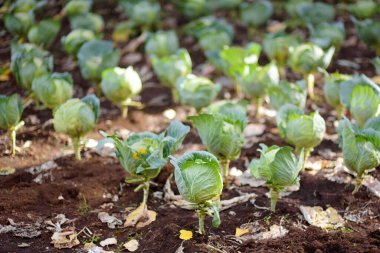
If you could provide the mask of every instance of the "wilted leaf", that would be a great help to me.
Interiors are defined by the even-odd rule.
[[[124,244],[123,245],[124,248],[131,252],[133,252],[137,250],[139,246],[139,242],[135,239],[133,239]]]
[[[75,230],[70,229],[59,232],[55,232],[51,238],[52,241],[51,242],[54,246],[55,248],[62,249],[67,248],[71,248],[75,246],[80,244],[79,240],[77,238],[77,234],[75,231]]]
[[[327,208],[325,212],[322,207],[318,206],[311,207],[307,206],[302,206],[301,204],[300,209],[300,210],[303,215],[304,216],[306,221],[310,224],[327,230],[333,229],[337,229],[343,227],[344,227],[344,219],[338,214],[337,210],[331,207]]]
[[[113,216],[112,216],[105,212],[99,212],[98,214],[98,218],[100,219],[102,223],[107,223],[107,226],[112,229],[115,229],[116,226],[122,225],[122,221]]]
[[[238,237],[239,237],[250,232],[249,229],[240,228],[236,228],[235,236]]]
[[[192,231],[186,230],[182,230],[184,229],[180,230],[180,234],[179,238],[183,240],[188,240],[192,239],[193,235]]]

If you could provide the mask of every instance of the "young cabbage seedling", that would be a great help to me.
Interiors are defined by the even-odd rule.
[[[371,19],[366,19],[362,21],[359,21],[354,18],[352,18],[355,24],[356,29],[359,39],[361,40],[371,48],[373,48],[378,56],[380,55],[380,38],[379,34],[380,26],[380,22],[379,20]]]
[[[158,31],[154,33],[148,33],[145,44],[145,53],[151,57],[154,55],[160,58],[163,57],[171,55],[176,53],[179,48],[179,41],[176,33],[173,29],[168,31]]]
[[[335,50],[332,46],[327,52],[322,51],[324,50],[318,46],[311,43],[305,43],[307,44],[302,44],[294,48],[290,56],[289,62],[290,66],[294,71],[304,75],[305,79],[307,81],[308,93],[311,99],[314,99],[314,75],[318,70],[319,68],[326,69],[330,63]]]
[[[81,142],[84,136],[89,132],[94,129],[99,116],[100,111],[100,107],[98,98],[94,95],[89,95],[81,99],[71,99],[67,101],[56,109],[54,113],[54,127],[57,132],[67,134],[71,139],[73,144],[75,156],[76,160],[81,160]]]
[[[90,30],[94,32],[96,34],[100,34],[104,29],[104,25],[105,27],[104,21],[101,15],[96,14],[92,13],[85,13],[80,15],[76,15],[69,17],[70,25],[71,30],[82,29]]]
[[[137,107],[142,108],[143,105],[139,102],[131,100],[132,98],[140,93],[142,88],[142,83],[140,78],[137,72],[131,66],[125,69],[117,67],[104,70],[102,74],[101,88],[106,97],[116,104],[121,108],[123,118],[126,118],[128,114],[128,106],[133,106]]]
[[[312,25],[308,25],[309,30],[310,34],[310,41],[316,45],[320,46],[322,49],[327,50],[332,47],[336,48],[335,49],[335,53],[339,51],[345,39],[346,34],[344,24],[341,22],[336,22],[332,23],[319,23],[314,26]]]
[[[155,1],[145,0],[121,0],[117,2],[119,2],[119,6],[123,9],[124,13],[128,16],[129,21],[133,27],[141,27],[145,31],[149,30],[153,26],[159,22],[160,12],[161,8],[159,3]]]
[[[16,132],[24,125],[24,121],[20,120],[24,109],[22,104],[17,94],[13,95],[9,96],[0,95],[0,129],[6,130],[9,134],[11,142],[11,154],[13,157],[16,153]]]
[[[28,33],[28,38],[29,42],[42,47],[44,48],[48,48],[54,41],[59,32],[61,27],[61,23],[60,20],[51,19],[47,19],[41,21],[37,24],[32,27],[31,28]]]
[[[184,125],[178,121],[173,121],[166,130],[159,135],[149,132],[134,133],[125,141],[121,140],[114,135],[110,136],[103,132],[102,134],[106,137],[111,138],[114,142],[116,150],[116,155],[122,166],[130,174],[125,180],[130,183],[139,183],[139,186],[134,190],[137,191],[143,189],[143,200],[140,206],[135,211],[131,213],[130,217],[140,217],[146,212],[150,183],[153,178],[157,177],[163,167],[166,163],[169,156],[179,149],[185,137],[190,130],[190,127]],[[129,217],[126,222],[130,222]],[[135,224],[127,224],[131,226]]]
[[[308,3],[301,4],[297,4],[296,9],[296,14],[298,18],[302,21],[302,25],[304,25],[305,26],[309,24],[314,25],[325,22],[332,22],[335,18],[335,10],[333,5],[321,2],[313,2],[308,1]]]
[[[51,74],[46,74],[34,79],[32,83],[32,90],[39,101],[40,101],[48,108],[53,110],[57,107],[65,102],[72,97],[73,93],[73,79],[69,73],[53,73]]]
[[[267,0],[260,0],[252,3],[250,3],[244,2],[240,4],[240,20],[241,20],[243,24],[247,25],[249,29],[248,31],[249,35],[253,35],[257,28],[266,24],[272,15],[273,13],[273,7],[271,2]]]
[[[350,111],[355,120],[359,126],[359,127],[363,127],[367,120],[378,115],[379,111],[380,99],[380,89],[377,85],[364,75],[354,76],[350,79],[342,82],[340,88],[340,99],[345,108]]]
[[[277,111],[285,104],[292,104],[302,109],[305,107],[307,97],[306,84],[307,83],[303,80],[293,83],[285,81],[280,81],[278,85],[272,85],[268,87],[269,99],[270,104],[273,109]]]
[[[255,114],[256,118],[258,118],[261,107],[268,90],[268,87],[275,86],[279,85],[280,78],[279,75],[279,71],[275,63],[271,63],[263,67],[257,66],[251,67],[246,69],[242,75],[237,74],[236,79],[244,94],[252,99],[252,101],[255,106]]]
[[[76,59],[78,51],[83,44],[89,41],[96,39],[96,36],[94,32],[90,30],[82,29],[75,29],[65,36],[64,35],[61,39],[61,43],[64,51],[68,54],[75,59]]]
[[[215,156],[205,151],[194,151],[186,153],[182,156],[180,158],[170,157],[170,161],[175,168],[175,179],[178,190],[183,198],[193,204],[193,208],[197,211],[199,222],[199,228],[198,230],[200,234],[206,234],[204,223],[206,215],[213,216],[213,220],[212,225],[217,228],[220,224],[219,209],[219,201],[223,186],[223,180],[219,168],[219,162]],[[209,210],[212,209],[213,213]]]
[[[370,169],[377,167],[380,163],[380,131],[379,117],[369,121],[363,129],[359,129],[348,121],[345,117],[340,123],[337,131],[339,135],[339,144],[343,152],[344,163],[349,170],[354,173],[356,177],[355,187],[353,194],[358,192],[362,184],[364,177]]]
[[[119,50],[114,50],[111,41],[97,40],[93,40],[87,42],[81,46],[79,50],[77,55],[82,76],[86,79],[91,81],[96,87],[96,92],[99,97],[101,94],[101,89],[100,84],[102,71],[108,68],[116,67],[118,63],[120,58],[120,54]]]
[[[304,159],[302,160],[307,160],[310,154],[316,146],[317,146],[322,142],[326,129],[324,120],[317,111],[308,115],[304,115],[302,111],[297,107],[291,104],[287,104],[281,107],[276,118],[277,125],[280,131],[280,136],[286,140],[287,142],[295,147],[295,151],[298,156],[303,149]]]
[[[287,146],[281,147],[274,145],[268,148],[265,144],[260,144],[261,149],[257,150],[260,152],[260,159],[255,159],[250,162],[250,170],[252,175],[257,178],[265,181],[270,190],[271,206],[271,211],[275,213],[276,204],[280,197],[280,193],[287,187],[298,184],[299,180],[299,173],[304,166],[304,156],[302,148],[298,159],[296,157],[292,152],[292,148]]]
[[[210,79],[203,77],[199,77],[192,74],[182,77],[178,78],[176,84],[176,89],[179,98],[179,102],[184,105],[188,105],[193,106],[198,113],[203,108],[211,104],[212,102],[217,96],[221,89],[221,85],[213,83]]]
[[[236,103],[229,101],[220,101],[210,106],[207,110],[207,114],[201,114],[197,116],[191,116],[187,118],[192,121],[194,125],[197,129],[203,144],[207,149],[210,152],[220,159],[221,170],[226,188],[229,188],[229,183],[228,178],[230,161],[239,158],[244,141],[243,131],[247,123],[246,108],[246,103]]]
[[[92,0],[69,0],[63,8],[62,12],[62,16],[63,15],[70,17],[78,15],[82,15],[90,12],[93,2]]]
[[[344,107],[340,99],[340,94],[341,84],[345,81],[349,80],[351,76],[342,74],[335,72],[337,73],[330,74],[325,71],[323,71],[324,75],[324,87],[323,85],[324,96],[328,104],[336,110],[337,114],[337,118],[340,119],[343,117],[344,111]]]
[[[177,103],[178,95],[176,89],[176,82],[178,78],[182,77],[191,73],[192,69],[192,62],[189,54],[186,49],[180,49],[174,54],[168,56],[164,56],[160,58],[155,55],[152,55],[151,58],[153,69],[159,80],[162,85],[171,88],[172,92],[173,100]]]

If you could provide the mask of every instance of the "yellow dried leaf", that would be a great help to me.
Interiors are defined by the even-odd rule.
[[[245,234],[249,233],[249,229],[240,228],[236,228],[235,236],[238,237],[239,237]]]
[[[135,226],[138,221],[140,220],[147,210],[147,208],[145,204],[141,204],[140,206],[133,211],[128,215],[124,224],[124,227],[131,227]]]
[[[192,239],[193,235],[192,231],[186,230],[182,230],[184,229],[180,230],[180,234],[179,238],[183,240],[188,240]]]
[[[374,76],[373,78],[372,76],[372,81],[378,84],[380,84],[380,76]]]

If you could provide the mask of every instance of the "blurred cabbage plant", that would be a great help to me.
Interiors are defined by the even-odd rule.
[[[211,104],[212,102],[217,96],[221,89],[221,85],[213,83],[210,79],[203,77],[196,76],[191,74],[178,78],[176,84],[176,90],[178,94],[179,102],[184,105],[189,105],[195,108],[199,112],[203,108]]]
[[[154,55],[160,58],[161,57],[168,56],[175,53],[178,49],[179,47],[179,43],[177,35],[175,31],[173,30],[169,30],[167,31],[158,31],[154,33],[148,33],[145,43],[145,53],[149,55],[151,57]]]
[[[380,9],[379,4],[378,2],[371,0],[361,0],[347,5],[346,8],[352,15],[359,19],[364,19],[371,18],[378,13]]]
[[[244,24],[255,28],[260,26],[266,24],[268,20],[269,20],[273,13],[273,7],[271,2],[267,0],[261,0],[250,3],[244,2],[240,4],[240,18],[243,23]]]
[[[58,107],[57,108],[54,113],[54,117],[53,121],[55,130],[59,133],[63,133],[67,135],[71,138],[73,145],[76,160],[81,160],[81,142],[84,136],[95,128],[100,112],[100,106],[98,98],[94,95],[89,95],[81,99],[74,98],[67,101]]]
[[[346,36],[344,24],[341,22],[336,22],[332,23],[319,23],[315,25],[310,25],[308,26],[310,34],[310,41],[316,45],[320,46],[322,49],[326,50],[332,47],[335,47],[336,52],[340,50],[341,46],[342,46]]]
[[[377,55],[380,55],[380,38],[379,34],[380,28],[380,20],[368,19],[366,19],[362,21],[357,20],[353,18],[353,19],[359,39],[363,41],[366,45],[375,50]]]
[[[196,209],[199,221],[199,233],[205,235],[204,221],[207,214],[214,217],[212,223],[213,227],[219,227],[220,223],[219,210],[220,197],[223,187],[223,181],[220,173],[218,160],[215,156],[205,151],[193,151],[184,154],[184,155],[178,158],[170,157],[170,161],[175,168],[175,179],[177,187],[182,197],[187,201],[191,203],[193,209]]]
[[[63,50],[67,53],[72,57],[76,58],[78,52],[81,46],[85,43],[89,41],[97,39],[96,38],[96,36],[94,32],[90,30],[82,29],[75,29],[65,36],[64,35],[61,39],[61,43],[63,47]]]
[[[61,26],[61,22],[58,20],[51,19],[47,19],[41,21],[37,24],[31,27],[31,28],[28,33],[28,41],[44,48],[48,48],[54,41],[60,30]]]
[[[78,15],[83,15],[89,13],[91,9],[93,2],[92,0],[71,0],[66,3],[62,10],[63,15],[65,15],[70,17]]]
[[[104,21],[102,17],[100,15],[92,13],[84,13],[86,14],[77,15],[70,17],[70,24],[71,30],[79,29],[83,29],[90,30],[97,34],[101,33],[103,31],[104,27]]]
[[[122,117],[126,118],[128,114],[128,106],[142,107],[142,104],[139,102],[133,101],[132,98],[140,93],[142,89],[142,83],[139,75],[131,66],[125,69],[117,67],[107,69],[102,72],[101,88],[106,97],[121,108],[122,112]]]
[[[305,3],[297,5],[296,10],[296,16],[302,20],[304,26],[305,25],[310,24],[315,25],[324,22],[331,22],[334,20],[335,16],[335,11],[333,6],[329,4],[321,2],[312,2],[308,3]]]
[[[24,125],[24,121],[21,120],[22,115],[24,108],[21,101],[18,96],[15,94],[10,96],[0,95],[0,129],[8,131],[11,143],[11,154],[13,157],[16,153],[16,132]]]
[[[273,109],[277,111],[285,104],[292,104],[300,108],[300,109],[304,109],[306,102],[307,96],[306,87],[306,83],[303,79],[302,81],[293,82],[281,81],[276,85],[272,85],[268,87],[269,98],[270,104]]]
[[[350,76],[338,73],[338,72],[331,74],[324,72],[324,84],[323,88],[325,100],[326,100],[328,104],[336,110],[338,119],[341,119],[344,113],[344,107],[340,99],[340,91],[342,82],[349,80]]]
[[[299,174],[304,165],[304,161],[303,148],[301,151],[298,159],[292,152],[292,148],[288,146],[282,147],[274,145],[268,148],[265,144],[260,144],[261,149],[257,150],[260,152],[260,158],[252,160],[249,167],[252,175],[257,178],[265,181],[270,190],[271,206],[271,211],[275,213],[276,204],[280,197],[280,193],[287,187],[295,185],[299,183]]]
[[[148,29],[152,26],[159,21],[160,9],[160,4],[155,1],[149,0],[119,0],[118,2],[120,7],[123,9],[124,13],[128,16],[129,20],[132,24],[132,26],[136,26],[141,27],[144,29]]]

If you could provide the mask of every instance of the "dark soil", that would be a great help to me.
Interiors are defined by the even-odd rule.
[[[110,229],[99,221],[96,213],[103,211],[118,215],[124,214],[126,208],[136,207],[143,197],[141,192],[134,192],[134,186],[124,184],[125,172],[115,158],[103,157],[86,150],[83,161],[75,161],[72,156],[62,156],[68,144],[68,138],[55,133],[51,124],[46,124],[51,117],[49,110],[36,110],[31,106],[25,110],[23,117],[27,125],[18,133],[18,147],[30,142],[30,147],[23,147],[15,158],[5,155],[0,158],[0,167],[9,166],[17,169],[15,174],[0,178],[0,225],[7,225],[9,217],[16,222],[34,223],[39,219],[50,219],[59,214],[65,214],[67,218],[73,219],[77,232],[85,227],[101,238],[116,237],[120,245],[133,237],[140,241],[138,252],[174,253],[182,244],[185,252],[219,252],[209,246],[224,252],[292,252],[313,253],[380,252],[380,200],[363,187],[355,197],[351,195],[353,187],[327,180],[324,176],[326,167],[315,175],[305,172],[301,177],[301,189],[280,200],[275,214],[257,208],[250,203],[241,204],[221,213],[222,224],[219,229],[211,228],[211,218],[206,219],[208,236],[201,236],[195,233],[192,240],[183,242],[179,237],[179,229],[197,230],[198,223],[195,212],[174,208],[166,202],[153,196],[153,192],[160,191],[173,169],[168,164],[152,186],[148,206],[158,214],[156,221],[143,229],[127,228]],[[132,132],[143,131],[159,132],[171,122],[161,114],[165,109],[172,108],[176,110],[178,119],[185,120],[189,109],[171,103],[170,90],[161,86],[153,76],[141,94],[141,100],[145,105],[159,97],[164,98],[160,106],[151,105],[142,110],[132,109],[127,120],[119,118],[119,109],[102,98],[102,115],[96,130],[89,134],[89,138],[99,139],[98,129],[102,129],[111,132],[127,129]],[[347,222],[344,230],[326,232],[319,228],[308,225],[299,211],[299,205],[334,207],[341,215],[348,211],[362,212],[370,210],[375,215],[364,217],[363,223]],[[351,21],[343,15],[347,30],[347,43],[340,51],[339,58],[359,63],[360,69],[356,70],[341,66],[335,61],[330,68],[330,72],[337,70],[347,74],[364,73],[369,76],[374,76],[374,70],[369,61],[376,54],[357,40]],[[11,234],[0,234],[0,252],[84,252],[82,245],[66,250],[55,250],[50,242],[52,233],[43,226],[41,236],[31,239],[16,237]],[[256,221],[267,229],[274,224],[281,224],[289,230],[288,234],[280,239],[252,242],[242,245],[230,239],[236,228],[245,223]],[[252,147],[242,150],[241,158],[230,165],[242,170],[246,170],[246,161],[258,156],[258,143],[286,145],[276,132],[274,119],[264,116],[257,120],[250,115],[249,122],[266,124],[266,130]],[[75,96],[80,97],[93,91],[91,84],[83,80],[77,67],[72,70],[67,67],[68,58],[61,49],[59,38],[49,50],[55,55],[55,71],[71,71],[75,81]],[[113,12],[116,1],[97,1],[94,10],[104,16],[107,21],[105,38],[110,40],[113,24],[123,19],[122,14]],[[33,181],[37,175],[33,175],[26,171],[29,167],[54,159],[58,165],[41,185]],[[340,149],[335,141],[325,140],[312,154],[312,158],[335,161]],[[269,206],[269,200],[265,195],[267,188],[236,187],[232,190],[224,191],[222,198],[230,198],[242,192],[254,192],[258,194],[255,204],[259,206]],[[306,111],[318,110],[326,120],[328,134],[335,134],[333,111],[323,101],[308,103]],[[165,4],[165,10],[173,10],[162,22],[162,27],[180,29],[187,21],[175,12],[170,4]],[[205,59],[195,41],[185,37],[180,43],[190,51],[196,70]],[[0,43],[0,60],[3,66],[10,63],[10,35],[6,32]],[[193,128],[185,141],[181,153],[187,150],[203,148],[196,132]],[[0,94],[24,93],[12,77],[8,81],[0,83]],[[247,29],[235,23],[237,44],[244,44],[252,40],[246,36]],[[50,11],[38,15],[53,15],[59,11],[60,1],[51,1]],[[8,138],[3,134],[0,138],[0,155],[6,152]],[[322,96],[322,78],[317,77],[316,94]],[[150,65],[145,57],[134,65],[139,69]],[[66,19],[60,35],[66,34],[70,30]],[[334,158],[327,158],[322,155],[328,149],[335,154]],[[290,80],[297,79],[297,75],[289,71],[287,75]],[[118,195],[118,200],[114,202],[108,197]],[[22,243],[31,244],[26,248],[17,247]],[[83,235],[79,235],[81,243],[88,239]],[[107,203],[113,203],[112,207],[100,207]],[[380,180],[378,169],[373,176]],[[218,16],[225,16],[229,13],[217,12]],[[295,33],[307,34],[306,30],[300,30]],[[143,46],[139,46],[138,52],[143,53]],[[285,20],[280,14],[277,20]],[[211,73],[211,77],[216,77],[217,73]],[[253,38],[260,41],[260,35]],[[116,251],[116,246],[108,249]],[[127,45],[118,45],[121,49]],[[263,57],[262,62],[268,61]]]

